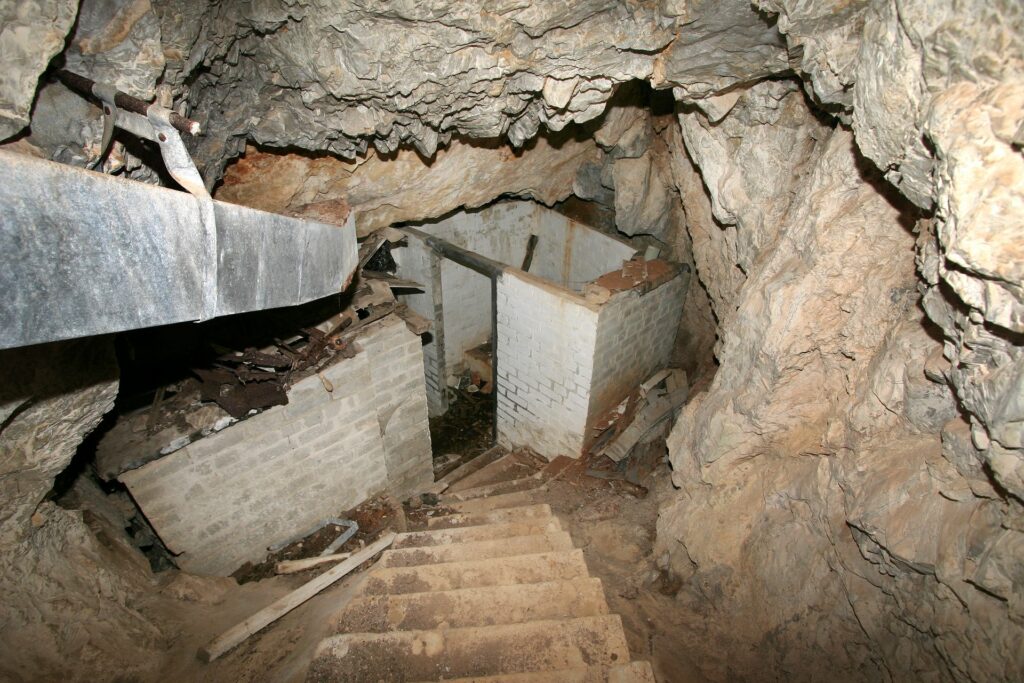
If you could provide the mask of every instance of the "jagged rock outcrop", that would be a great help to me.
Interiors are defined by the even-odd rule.
[[[1024,86],[1024,6],[1011,0],[965,4],[935,0],[817,3],[759,0],[760,7],[780,14],[780,26],[791,46],[802,45],[806,72],[814,95],[840,112],[853,126],[859,148],[884,171],[887,179],[912,201],[935,212],[935,221],[927,226],[920,245],[920,272],[927,285],[925,308],[946,335],[950,377],[971,420],[975,447],[998,481],[1019,500],[1023,499],[1024,424],[1024,363],[1019,336],[1024,330],[1024,267],[1022,203],[1024,199],[1024,159],[1019,152],[1022,139],[1021,97]]]
[[[197,162],[213,177],[251,141],[269,147],[295,147],[353,158],[373,146],[386,154],[412,144],[427,158],[455,136],[508,140],[518,148],[544,128],[552,132],[599,117],[620,83],[648,79],[688,97],[701,97],[789,69],[785,46],[771,19],[744,0],[627,4],[598,0],[570,3],[475,3],[469,2],[335,3],[331,2],[187,4],[171,0],[108,2],[84,0],[80,25],[66,56],[70,65],[100,79],[112,80],[131,94],[148,96],[160,71],[178,103],[203,122],[207,132],[196,144]],[[14,96],[0,89],[0,102]]]
[[[992,62],[989,50],[1020,44],[1019,7],[1001,3],[965,7],[943,2],[841,3],[760,2],[783,13],[779,25],[806,70],[809,96],[852,126],[856,146],[851,152],[847,133],[830,131],[825,119],[776,112],[799,112],[799,95],[762,97],[785,84],[769,83],[703,101],[679,116],[685,152],[673,156],[699,277],[708,289],[719,323],[718,373],[709,389],[686,408],[668,443],[681,499],[660,515],[659,545],[688,579],[680,600],[706,619],[710,645],[757,643],[749,661],[737,657],[719,677],[757,677],[760,665],[794,678],[1006,680],[1021,677],[1024,524],[1020,502],[1021,373],[1018,304],[1024,160],[1012,141],[1020,124],[1018,46]],[[845,225],[850,234],[835,243],[825,237]]]
[[[65,57],[70,66],[144,97],[166,84],[180,109],[202,120],[209,133],[192,144],[201,166],[212,180],[250,144],[247,156],[228,170],[220,198],[325,219],[355,209],[362,229],[430,217],[512,193],[551,203],[573,193],[614,208],[619,230],[657,238],[698,274],[683,314],[698,330],[679,347],[706,366],[717,327],[719,374],[688,406],[668,442],[680,496],[659,518],[659,547],[685,580],[679,605],[706,624],[706,649],[729,650],[730,661],[705,672],[714,678],[1006,680],[1024,678],[1019,654],[1024,648],[1024,217],[1024,6],[1015,0],[702,0],[625,3],[591,0],[572,3],[348,2],[181,3],[176,0],[85,0]],[[6,482],[26,482],[4,489],[0,528],[34,574],[65,575],[48,536],[70,539],[89,556],[80,524],[60,513],[33,532],[27,521],[71,444],[98,418],[91,412],[69,416],[40,438],[64,445]],[[1,5],[0,53],[17,55],[0,81],[0,139],[16,134],[26,122],[36,83],[77,16],[71,5],[41,1],[42,22],[20,2]],[[99,112],[54,83],[39,91],[29,143],[57,159],[81,165],[95,155]],[[651,116],[636,79],[674,93],[678,116]],[[73,652],[79,641],[38,638],[47,647]],[[53,627],[24,609],[19,618],[42,632]],[[128,152],[116,151],[134,174],[147,173]],[[90,590],[78,575],[62,580],[68,590]],[[12,587],[34,577],[6,572]],[[80,392],[53,401],[83,401],[92,395]]]
[[[533,139],[519,152],[502,143],[454,140],[427,161],[414,149],[404,149],[387,156],[372,152],[351,162],[333,157],[267,153],[251,147],[243,158],[229,166],[216,198],[267,210],[342,223],[350,208],[357,213],[357,230],[362,234],[395,223],[441,216],[460,207],[479,207],[505,194],[515,194],[551,204],[570,195],[580,165],[600,162],[602,153],[591,139],[578,140],[571,134],[553,134]]]
[[[733,302],[735,313],[721,320],[720,368],[709,391],[686,407],[668,442],[681,499],[660,515],[659,544],[687,579],[681,601],[705,615],[709,644],[754,645],[749,661],[738,655],[721,677],[752,678],[767,659],[771,670],[797,678],[864,679],[926,675],[1000,681],[1019,677],[1021,638],[1012,554],[1019,545],[1011,502],[971,484],[943,455],[942,426],[960,420],[947,377],[935,368],[942,349],[937,332],[921,315],[913,257],[914,239],[906,223],[908,206],[878,190],[881,180],[858,154],[847,132],[828,133],[802,160],[806,164],[771,235],[761,228],[763,242]],[[998,592],[978,583],[977,576],[990,574]],[[724,172],[718,167],[705,175],[713,179]]]
[[[0,76],[0,141],[15,135],[28,125],[31,108],[36,93],[38,79],[52,58],[64,48],[65,37],[75,20],[78,4],[70,0],[4,0],[0,5],[0,52],[4,61]]]
[[[105,528],[99,519],[88,526],[81,511],[68,511],[44,499],[53,487],[54,477],[69,465],[80,443],[113,405],[119,381],[111,338],[98,338],[3,351],[3,380],[0,384],[0,537],[0,589],[5,597],[1,631],[6,656],[0,662],[0,676],[9,681],[50,680],[90,681],[108,678],[113,660],[122,674],[151,670],[157,663],[152,656],[167,641],[159,628],[137,610],[137,604],[154,586],[147,562],[118,537],[123,530]]]

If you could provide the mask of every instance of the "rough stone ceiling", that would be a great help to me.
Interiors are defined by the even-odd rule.
[[[1020,431],[1006,402],[1016,391],[1018,372],[988,373],[993,365],[1019,367],[1021,350],[1011,339],[1024,331],[1024,255],[1019,237],[1023,212],[1020,109],[1024,94],[1024,5],[1016,1],[890,0],[706,0],[651,2],[582,1],[573,3],[493,2],[226,2],[207,4],[141,0],[85,0],[76,16],[72,0],[48,0],[42,3],[5,3],[0,48],[18,58],[0,83],[5,138],[26,125],[37,79],[61,44],[57,37],[76,24],[63,58],[68,66],[136,95],[150,96],[159,82],[208,130],[194,151],[201,166],[214,176],[251,141],[270,147],[325,151],[345,157],[363,154],[371,144],[384,153],[410,143],[427,159],[455,135],[523,143],[544,128],[552,132],[599,117],[618,84],[640,78],[672,91],[680,108],[683,135],[715,203],[715,219],[729,226],[738,220],[724,212],[716,179],[737,140],[717,125],[750,85],[771,77],[798,76],[812,101],[852,127],[857,146],[911,202],[935,214],[917,253],[929,316],[946,331],[956,384],[968,410],[989,425],[1000,448],[1020,449]],[[72,111],[80,99],[50,85],[39,94],[36,116],[43,131],[49,115],[70,125],[52,126],[43,150],[80,163],[98,134],[98,121],[62,120],[55,112]],[[1024,476],[997,458],[1011,490],[1024,491]],[[748,108],[752,120],[773,115],[769,96],[762,107]],[[702,111],[703,141],[686,111]],[[722,149],[712,155],[708,142],[717,138]],[[947,286],[959,301],[952,302],[940,290]]]
[[[207,125],[194,153],[213,177],[250,144],[246,158],[230,167],[222,197],[319,217],[351,204],[365,229],[484,203],[507,191],[554,202],[571,192],[614,206],[618,227],[678,242],[696,267],[720,366],[710,387],[687,406],[668,441],[678,496],[660,515],[658,541],[677,569],[690,571],[700,614],[707,617],[708,652],[729,653],[722,679],[746,652],[753,671],[796,671],[812,662],[826,679],[862,666],[862,678],[1020,679],[1024,463],[1024,5],[1017,0],[675,0],[656,2],[251,2],[189,3],[164,0],[0,0],[0,138],[6,140],[29,125],[35,152],[80,165],[95,153],[99,114],[76,95],[41,77],[57,52],[70,68],[144,98],[164,85],[178,106]],[[73,449],[61,448],[25,469],[36,479],[5,479],[18,494],[18,533]],[[661,115],[615,99],[641,81],[672,95],[674,109]],[[779,649],[792,661],[769,663],[752,644]],[[796,547],[820,561],[793,562]]]

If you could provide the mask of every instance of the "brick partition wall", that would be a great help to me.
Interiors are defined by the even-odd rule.
[[[507,447],[526,445],[549,459],[562,455],[579,458],[584,444],[599,313],[597,307],[568,291],[521,272],[506,271],[498,282],[498,391],[497,402],[499,442]]]
[[[522,265],[530,235],[538,235],[538,241],[530,273],[580,291],[582,284],[619,267],[636,252],[631,246],[585,226],[532,201],[514,200],[495,204],[481,210],[456,212],[440,220],[418,225],[418,229],[516,269]],[[423,347],[429,411],[431,416],[442,415],[447,409],[446,379],[449,373],[457,372],[462,364],[465,352],[487,341],[491,333],[491,296],[489,279],[469,269],[439,257],[419,241],[409,238],[407,247],[394,250],[399,275],[424,285],[424,292],[402,296],[412,309],[433,322],[430,338]]]
[[[399,318],[392,316],[368,325],[357,341],[363,351],[295,384],[289,392],[289,405],[274,407],[120,476],[128,489],[182,569],[198,574],[227,575],[246,561],[261,561],[269,546],[286,539],[381,492],[388,491],[402,499],[432,482],[431,455],[420,338],[408,330]]]
[[[549,280],[573,291],[582,291],[584,285],[604,274],[620,267],[636,253],[636,248],[572,220],[562,214],[539,207],[535,214],[534,234],[538,234],[539,240],[530,273]]]
[[[549,459],[562,455],[579,458],[592,443],[591,421],[618,402],[669,361],[689,277],[679,275],[645,293],[635,290],[616,293],[600,304],[579,294],[585,284],[619,268],[636,253],[633,247],[530,201],[509,201],[471,212],[457,212],[436,222],[418,226],[422,231],[505,265],[497,286],[497,417],[499,442],[506,446],[528,446]],[[488,339],[492,328],[489,278],[439,256],[414,237],[409,237],[407,249],[395,250],[400,276],[421,282],[427,291],[407,298],[412,307],[433,322],[434,341],[423,346],[431,416],[446,411],[445,379],[463,363],[464,352]],[[523,272],[520,268],[530,234],[539,236],[531,271]]]
[[[597,326],[594,366],[589,405],[590,419],[594,419],[617,404],[639,385],[668,364],[682,312],[683,301],[689,282],[689,273],[681,273],[671,280],[643,294],[636,289],[615,293],[601,308]],[[593,434],[588,434],[587,446],[591,443]]]
[[[448,371],[458,371],[464,364],[464,353],[488,341],[491,337],[492,323],[491,278],[449,260],[442,260],[442,300],[444,340],[444,362]]]
[[[442,259],[419,241],[409,239],[407,247],[393,250],[393,255],[399,266],[399,275],[418,283],[423,287],[423,292],[402,295],[402,299],[411,309],[431,322],[431,328],[422,341],[422,352],[429,416],[443,415],[448,409],[446,386],[447,370],[443,352],[445,332],[444,326],[436,323],[442,319],[443,304],[442,295]]]

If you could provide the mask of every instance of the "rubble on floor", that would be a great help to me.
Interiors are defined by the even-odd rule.
[[[260,563],[246,562],[231,575],[240,584],[261,580],[277,575],[276,566],[282,562],[316,557],[333,543],[344,530],[336,524],[327,524],[310,535],[295,541],[268,554]],[[358,525],[358,530],[348,541],[338,548],[335,552],[354,552],[375,540],[388,529],[402,529],[405,525],[404,520],[399,521],[398,517],[404,514],[400,504],[386,496],[377,496],[349,510],[341,512],[337,517],[355,521]],[[310,578],[329,569],[328,565],[314,567],[300,574]]]
[[[434,469],[435,479],[439,479],[462,463],[472,460],[492,447],[494,439],[494,420],[495,400],[493,394],[478,391],[470,392],[467,387],[474,386],[468,376],[458,382],[461,388],[449,388],[449,410],[442,415],[429,418],[431,441],[434,454]]]
[[[625,459],[636,446],[654,430],[674,417],[689,397],[689,385],[684,371],[677,369],[663,369],[653,375],[618,404],[600,416],[592,426],[594,442],[590,449],[591,453],[603,455],[616,462]]]

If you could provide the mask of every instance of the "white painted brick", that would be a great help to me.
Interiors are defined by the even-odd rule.
[[[388,463],[395,469],[395,483],[408,492],[431,480],[429,437],[422,354],[414,336],[395,318],[369,325],[362,340],[364,351],[323,371],[335,386],[330,395],[318,377],[305,378],[292,389],[289,406],[271,409],[207,437],[121,477],[169,548],[178,553],[181,567],[199,573],[226,574],[247,560],[260,560],[267,546],[290,536],[390,486]],[[378,411],[404,395],[405,402],[395,413],[398,439],[381,438]],[[372,368],[378,368],[382,383],[398,389],[377,393]],[[410,391],[419,398],[407,400]]]

